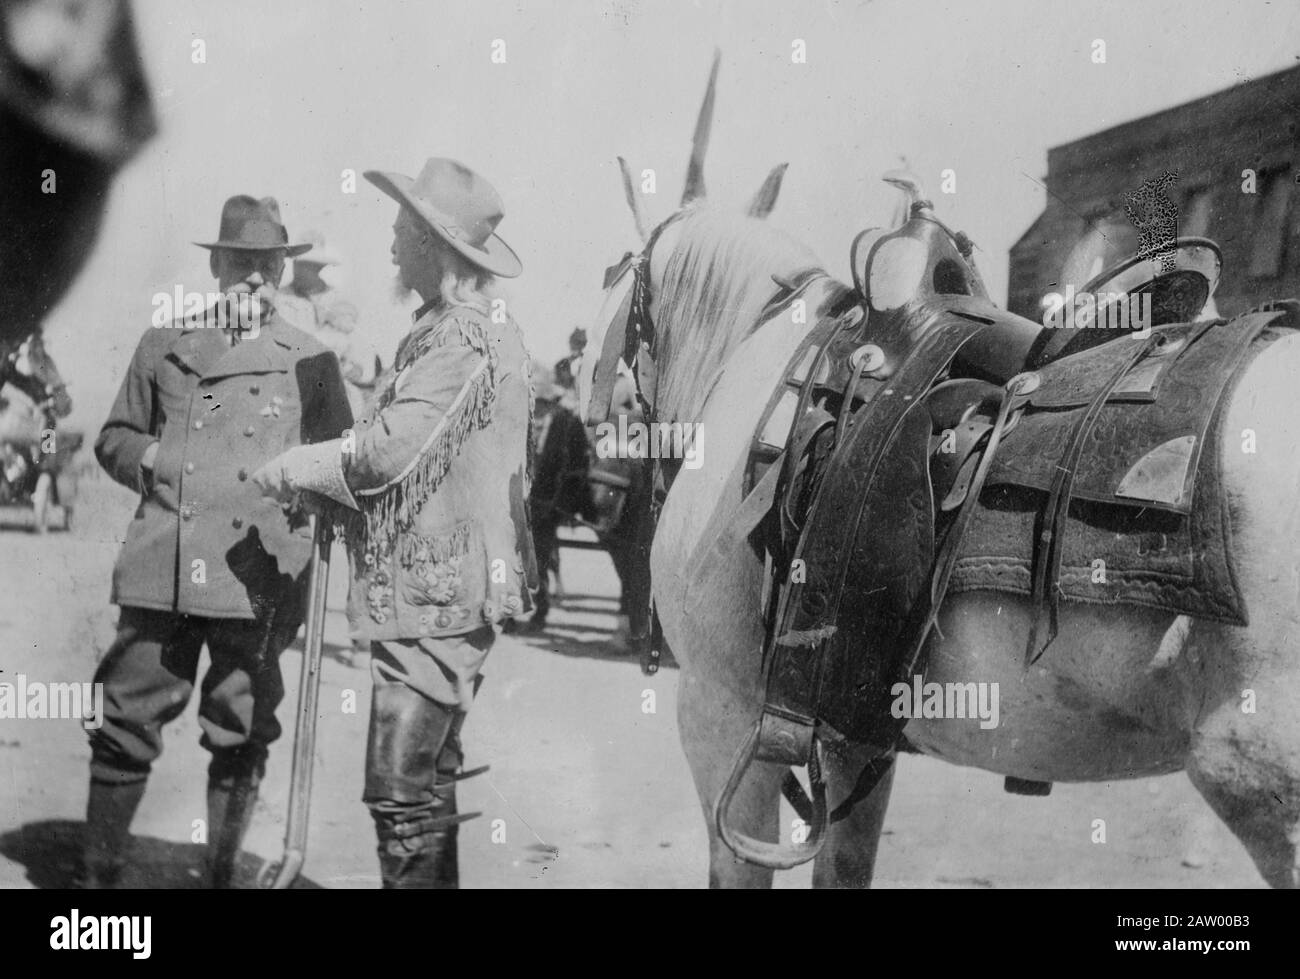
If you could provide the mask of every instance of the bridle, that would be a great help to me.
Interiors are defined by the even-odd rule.
[[[654,376],[653,366],[657,345],[656,329],[650,313],[651,295],[650,284],[653,250],[666,230],[684,216],[687,209],[682,208],[655,227],[640,254],[628,252],[605,272],[603,284],[606,291],[614,287],[630,271],[634,278],[628,295],[615,313],[606,330],[607,339],[610,330],[619,329],[620,319],[624,340],[621,358],[632,372],[638,403],[647,422],[652,422],[654,413],[654,389],[646,393],[643,378],[648,380]]]

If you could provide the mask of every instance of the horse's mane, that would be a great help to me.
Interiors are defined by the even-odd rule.
[[[663,421],[696,421],[715,378],[736,346],[757,327],[759,315],[780,289],[772,276],[789,277],[803,270],[822,267],[811,251],[795,240],[758,219],[735,213],[725,213],[703,206],[681,218],[680,238],[668,261],[659,291],[659,308],[656,320],[658,383],[656,414]]]

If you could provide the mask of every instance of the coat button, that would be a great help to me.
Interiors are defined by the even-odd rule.
[[[245,428],[243,434],[247,437],[252,437],[255,433],[255,429],[251,424]]]
[[[193,426],[195,430],[199,430],[204,427],[204,423],[202,419],[198,419],[194,422]]]
[[[236,516],[232,521],[232,525],[234,529],[239,529],[242,527],[243,523],[242,519]]]
[[[240,468],[237,473],[237,477],[239,481],[246,481],[248,477],[248,471],[244,468]]]
[[[255,396],[260,393],[260,386],[255,384],[250,387],[250,394]]]
[[[192,474],[195,470],[195,464],[192,462],[187,462],[185,466],[185,472],[188,474]]]
[[[183,504],[180,509],[180,515],[182,520],[189,521],[193,515],[193,507],[189,504]]]

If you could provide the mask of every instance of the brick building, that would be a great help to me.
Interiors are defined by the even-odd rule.
[[[1096,272],[1137,251],[1137,232],[1124,213],[1124,197],[1167,169],[1179,175],[1168,195],[1179,208],[1179,236],[1209,236],[1223,249],[1223,271],[1215,298],[1221,315],[1233,316],[1267,299],[1300,295],[1300,69],[1296,66],[1048,150],[1047,208],[1010,250],[1008,309],[1038,321],[1043,294],[1073,285],[1079,290]],[[1243,192],[1243,170],[1255,171],[1255,194]]]

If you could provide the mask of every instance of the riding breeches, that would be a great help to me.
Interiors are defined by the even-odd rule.
[[[91,774],[97,780],[119,784],[144,781],[163,748],[162,727],[182,714],[194,690],[200,652],[206,643],[212,661],[201,685],[199,715],[202,746],[213,754],[209,772],[215,778],[248,774],[261,777],[269,747],[282,733],[274,713],[284,694],[278,658],[295,636],[296,623],[265,618],[256,620],[207,618],[122,606],[116,639],[96,670],[94,682],[103,684],[103,726],[90,732],[92,753]]]

